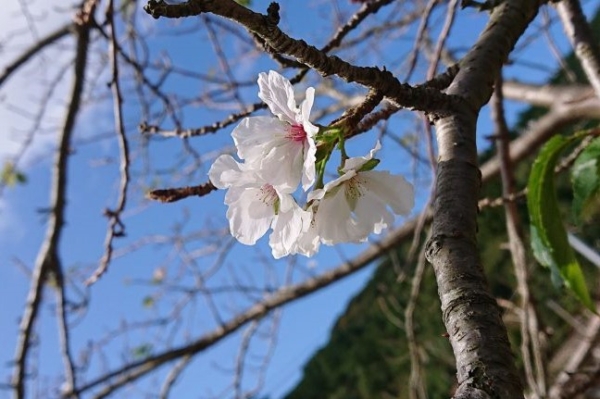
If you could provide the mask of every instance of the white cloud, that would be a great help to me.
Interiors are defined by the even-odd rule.
[[[61,113],[64,109],[63,99],[68,89],[68,82],[63,81],[51,88],[52,81],[60,71],[72,58],[72,53],[55,48],[43,52],[10,76],[0,89],[0,164],[12,159],[27,147],[20,166],[25,167],[28,161],[48,152],[56,139],[54,127],[59,126]],[[3,0],[3,11],[0,15],[0,24],[3,28],[0,34],[0,73],[26,49],[38,40],[59,27],[69,22],[73,11],[70,3],[59,0],[38,1],[22,0]],[[42,101],[52,90],[52,96],[44,110],[44,118],[36,120]]]

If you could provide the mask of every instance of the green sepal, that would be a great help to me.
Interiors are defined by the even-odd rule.
[[[375,158],[373,158],[366,162],[358,171],[359,172],[370,171],[374,169],[380,162],[380,160]]]
[[[325,144],[332,144],[338,141],[340,137],[343,133],[342,129],[338,127],[322,127],[319,131],[314,137],[315,143],[319,146]]]

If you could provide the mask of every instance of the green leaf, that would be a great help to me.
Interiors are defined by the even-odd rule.
[[[579,156],[574,163],[571,173],[571,179],[574,193],[573,212],[577,221],[579,222],[591,220],[600,210],[600,138],[596,138]]]
[[[237,3],[241,5],[246,7],[250,6],[251,2],[251,0],[235,0]]]
[[[24,184],[28,181],[26,175],[16,169],[13,163],[9,161],[6,161],[3,166],[2,170],[0,172],[0,183],[10,187],[14,186],[18,184]]]
[[[554,181],[554,170],[561,152],[567,147],[584,136],[578,135],[567,137],[557,135],[547,142],[534,162],[528,183],[527,203],[530,216],[532,247],[536,259],[543,265],[549,267],[555,276],[560,276],[565,284],[587,308],[595,312],[594,305],[590,297],[583,274],[571,247],[568,242],[567,233],[560,217]]]

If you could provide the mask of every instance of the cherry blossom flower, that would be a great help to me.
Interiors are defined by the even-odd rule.
[[[309,226],[311,214],[301,209],[291,195],[289,189],[278,187],[265,180],[263,176],[247,165],[236,162],[230,155],[222,155],[215,160],[209,171],[209,179],[217,188],[228,189],[224,202],[228,207],[227,215],[231,234],[240,242],[247,245],[254,245],[271,227],[270,243],[274,257],[279,258],[290,254],[297,239]]]
[[[398,215],[407,215],[414,205],[414,190],[412,185],[399,175],[393,175],[386,171],[361,170],[381,147],[379,141],[376,146],[367,156],[351,158],[346,160],[342,169],[343,175],[327,184],[321,189],[315,190],[308,195],[309,201],[318,201],[318,209],[314,216],[314,222],[321,242],[330,245],[343,242],[358,242],[365,241],[372,232],[378,234],[393,223],[394,217],[388,208]]]
[[[314,137],[319,129],[309,121],[310,114],[314,99],[314,88],[307,88],[306,96],[299,107],[297,106],[292,85],[287,79],[274,71],[267,73],[260,73],[258,81],[259,87],[259,96],[267,105],[276,118],[263,116],[245,118],[232,132],[238,155],[242,159],[249,165],[253,165],[265,179],[275,186],[295,190],[300,182],[305,191],[315,182],[315,160],[316,148]]]

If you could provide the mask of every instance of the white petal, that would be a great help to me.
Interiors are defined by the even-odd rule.
[[[218,157],[210,168],[208,175],[212,184],[221,189],[232,187],[243,187],[255,185],[258,179],[258,176],[244,165],[237,162],[235,160],[232,156],[225,154]]]
[[[405,177],[398,175],[392,175],[386,171],[369,171],[365,172],[361,172],[361,176],[364,177],[366,188],[379,197],[383,203],[387,204],[393,210],[395,214],[404,215],[408,214],[414,206],[414,190],[413,185],[406,181]]]
[[[261,218],[251,217],[250,206],[256,207],[256,197],[261,193],[257,187],[256,189],[245,189],[237,196],[237,200],[230,202],[226,217],[229,219],[230,231],[235,238],[242,243],[248,245],[254,245],[258,239],[262,237],[268,230],[274,217],[274,211]],[[231,188],[228,193],[232,191]]]
[[[290,126],[276,118],[263,116],[245,118],[233,129],[232,136],[240,158],[246,160],[246,162],[254,162],[262,159],[263,156],[269,153],[271,149],[279,145],[283,142],[287,141],[286,136]]]
[[[224,203],[227,205],[233,204],[233,203],[237,202],[246,189],[247,188],[231,187],[227,192],[225,196]]]
[[[289,193],[285,193],[280,190],[282,189],[276,188],[278,195],[280,199],[280,204],[279,208],[280,212],[286,212],[290,211],[298,206],[295,200]]]
[[[356,172],[354,170],[350,170],[341,176],[336,179],[325,184],[323,188],[315,190],[308,194],[308,201],[324,198],[326,194],[334,191],[345,182],[355,176],[356,176]]]
[[[357,223],[364,232],[379,234],[384,229],[388,227],[393,223],[394,219],[393,215],[386,209],[386,204],[382,202],[379,198],[371,193],[367,193],[357,201],[355,210],[354,211]]]
[[[377,141],[375,148],[371,150],[367,156],[359,157],[353,157],[346,160],[342,169],[345,172],[350,170],[354,170],[358,171],[364,164],[373,158],[375,154],[381,147],[380,141]]]
[[[310,219],[311,213],[303,210],[296,204],[294,208],[287,212],[280,212],[274,223],[273,230],[269,238],[269,243],[272,249],[273,256],[277,259],[290,254],[295,246],[300,235]]]
[[[318,210],[316,215],[317,229],[323,243],[330,245],[345,242],[357,242],[365,240],[368,236],[368,232],[362,231],[352,217],[352,212],[348,203],[346,200],[343,187],[333,192],[331,196],[327,196],[320,201]]]
[[[279,146],[271,149],[270,153],[264,155],[260,163],[260,173],[263,179],[288,193],[295,191],[301,180],[303,169],[304,145],[300,142],[296,142],[292,140],[288,140]]]
[[[314,219],[315,214],[313,213],[317,206],[314,206],[309,209],[310,217],[304,221],[308,224],[304,228],[304,230],[296,242],[290,253],[295,254],[297,253],[309,257],[315,255],[319,249],[321,241],[319,236],[316,222]]]
[[[302,102],[300,110],[299,118],[296,122],[302,125],[309,136],[312,137],[318,132],[318,128],[311,123],[310,122],[310,115],[311,111],[314,101],[315,89],[311,87],[306,89],[305,98]]]
[[[267,105],[273,114],[277,116],[278,118],[291,124],[295,124],[299,111],[296,105],[293,88],[290,82],[286,78],[274,71],[270,71],[268,75],[260,72],[258,81],[259,87],[259,96]]]
[[[307,191],[310,186],[315,182],[316,178],[316,145],[312,138],[308,138],[306,143],[304,145],[304,160],[302,168],[302,187],[304,191]]]

